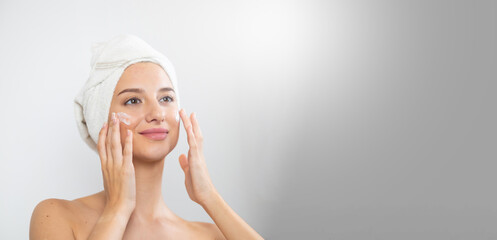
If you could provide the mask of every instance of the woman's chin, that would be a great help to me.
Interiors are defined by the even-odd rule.
[[[165,144],[145,144],[141,146],[135,146],[134,149],[135,153],[133,155],[137,158],[141,159],[158,160],[163,160],[169,153],[169,147]]]

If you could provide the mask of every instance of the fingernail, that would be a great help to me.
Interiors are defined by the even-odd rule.
[[[128,137],[131,133],[131,131],[129,130],[127,130],[127,135]]]
[[[115,125],[117,122],[116,117],[114,112],[112,112],[112,120]]]

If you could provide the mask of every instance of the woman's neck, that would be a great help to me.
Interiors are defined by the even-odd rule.
[[[133,162],[135,168],[136,188],[136,206],[130,218],[130,222],[139,222],[144,223],[153,222],[159,220],[174,221],[178,220],[178,216],[173,213],[167,206],[164,201],[162,194],[162,179],[164,164],[164,160],[149,162],[151,161],[142,161],[138,159],[134,159]]]

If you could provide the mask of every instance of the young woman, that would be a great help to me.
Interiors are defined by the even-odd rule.
[[[184,109],[178,109],[176,92],[171,80],[166,72],[159,64],[145,61],[134,63],[126,67],[115,86],[106,122],[99,131],[97,147],[104,181],[104,190],[95,194],[73,200],[49,199],[40,202],[33,211],[30,228],[30,239],[182,239],[262,239],[262,237],[231,209],[216,190],[210,178],[203,155],[203,137],[197,120],[194,113],[188,116]],[[185,185],[190,199],[202,206],[215,223],[195,222],[186,221],[172,212],[164,202],[161,184],[165,157],[173,150],[177,143],[180,129],[180,118],[186,131],[189,150],[187,155],[181,154],[178,160],[185,175]]]

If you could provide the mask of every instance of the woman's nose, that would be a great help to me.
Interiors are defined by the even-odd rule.
[[[165,109],[158,104],[154,104],[150,109],[148,114],[147,115],[147,122],[156,121],[161,122],[165,121]]]

